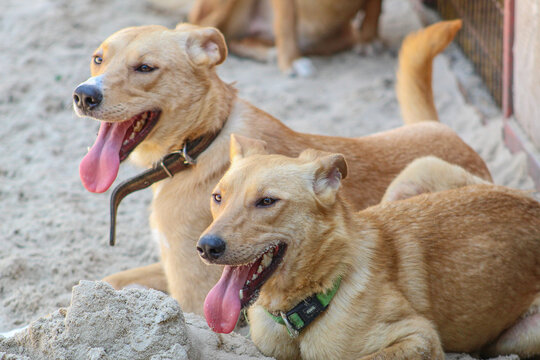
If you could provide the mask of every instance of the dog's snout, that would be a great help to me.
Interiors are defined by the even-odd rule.
[[[225,251],[226,247],[226,243],[219,237],[214,235],[204,235],[198,242],[197,246],[197,250],[200,256],[205,259],[210,260],[214,260],[222,256]]]
[[[90,110],[96,107],[101,103],[103,96],[99,88],[95,85],[81,84],[75,90],[73,95],[73,99],[75,106],[82,110]]]

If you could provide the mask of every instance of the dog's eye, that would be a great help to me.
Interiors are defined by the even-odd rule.
[[[98,65],[99,65],[103,62],[103,58],[99,56],[94,56],[93,58],[93,62]]]
[[[256,203],[256,206],[259,207],[268,207],[272,205],[279,200],[268,197],[267,197],[259,199]]]
[[[220,202],[221,204],[221,195],[216,193],[217,194],[213,194],[212,196],[214,201],[219,204]]]
[[[135,69],[138,72],[150,72],[156,69],[146,64],[143,64],[141,65]]]

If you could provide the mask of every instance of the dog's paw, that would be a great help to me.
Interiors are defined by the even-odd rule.
[[[361,42],[356,44],[353,49],[357,54],[364,56],[373,56],[382,54],[386,49],[387,47],[382,40],[377,38],[370,42],[365,43]]]
[[[306,77],[310,77],[314,75],[316,71],[315,67],[310,59],[302,57],[293,61],[289,70],[285,72],[287,76],[295,77],[293,76]]]
[[[140,289],[145,290],[149,289],[149,288],[143,285],[138,284],[134,283],[128,285],[122,288],[125,289]]]

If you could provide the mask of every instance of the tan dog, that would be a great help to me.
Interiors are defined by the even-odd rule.
[[[382,0],[315,0],[197,0],[189,15],[189,22],[203,26],[212,26],[221,30],[228,42],[230,50],[234,53],[261,61],[270,60],[271,49],[276,46],[279,69],[288,74],[310,75],[311,67],[309,60],[298,61],[302,55],[327,55],[356,46],[357,50],[366,52],[368,48],[382,47],[378,37],[378,22],[381,11]],[[352,25],[352,21],[360,10],[364,12],[363,24],[357,29]]]
[[[461,167],[456,165],[451,164],[434,156],[428,156],[417,159],[407,166],[391,183],[387,189],[383,197],[382,202],[401,200],[409,198],[420,194],[460,188],[468,185],[479,184],[488,184],[491,183],[471,174]]]
[[[485,179],[490,179],[489,172],[481,158],[448,127],[436,122],[420,123],[357,139],[311,135],[294,132],[276,119],[237,97],[236,90],[217,76],[215,66],[224,61],[227,53],[223,37],[217,30],[184,24],[172,30],[159,26],[145,26],[124,29],[112,35],[95,51],[91,66],[92,77],[74,91],[75,107],[78,115],[94,117],[102,122],[97,141],[81,163],[80,170],[82,180],[87,189],[94,192],[102,192],[108,189],[116,177],[120,161],[128,157],[137,165],[150,167],[168,153],[182,148],[185,142],[221,130],[220,134],[197,159],[197,164],[153,186],[154,195],[150,220],[153,234],[160,243],[162,262],[141,268],[129,270],[104,278],[116,288],[137,284],[169,292],[180,304],[184,311],[201,313],[204,297],[219,278],[221,269],[206,266],[195,254],[195,244],[212,219],[207,199],[215,185],[229,167],[229,137],[232,132],[266,141],[270,152],[294,156],[309,147],[342,152],[349,155],[351,181],[345,182],[343,191],[357,210],[379,203],[389,183],[408,163],[420,156],[433,155],[460,166]],[[434,56],[432,48],[444,49],[447,44],[437,37],[441,27],[453,35],[459,28],[460,22],[444,22],[429,28],[422,33],[426,41],[417,51],[429,57]],[[424,96],[430,96],[431,86],[426,83]],[[400,72],[417,71],[413,68],[401,68]]]
[[[540,204],[518,191],[492,185],[474,185],[380,205],[355,213],[340,188],[341,180],[349,175],[343,155],[306,150],[297,158],[265,154],[264,142],[234,136],[231,143],[231,167],[214,189],[211,208],[214,220],[198,242],[199,254],[210,264],[226,265],[222,277],[205,299],[205,314],[210,327],[219,332],[231,332],[242,309],[255,302],[248,312],[252,340],[264,354],[282,359],[444,359],[443,351],[468,352],[483,350],[493,355],[513,353],[528,356],[540,354]]]

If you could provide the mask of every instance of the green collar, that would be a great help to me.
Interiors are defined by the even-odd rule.
[[[279,316],[274,315],[266,310],[269,316],[276,322],[286,326],[288,332],[291,337],[296,338],[302,330],[306,327],[328,307],[330,302],[339,288],[342,277],[340,276],[334,280],[333,287],[324,293],[317,293],[303,300],[286,313],[282,311]]]

